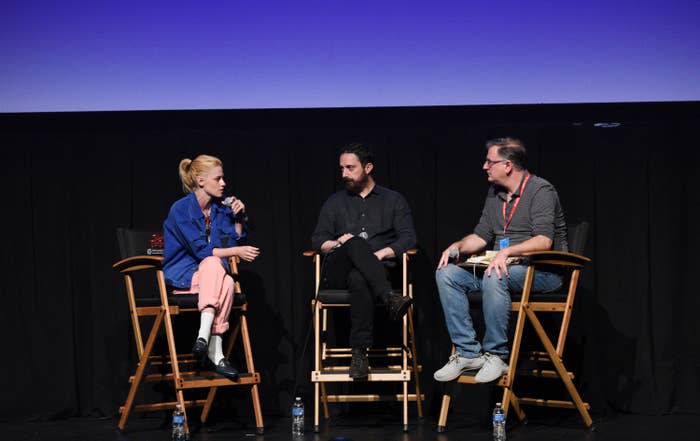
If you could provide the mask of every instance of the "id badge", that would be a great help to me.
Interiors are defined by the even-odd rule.
[[[499,247],[500,249],[504,249],[508,248],[509,244],[509,237],[505,236],[499,242]]]

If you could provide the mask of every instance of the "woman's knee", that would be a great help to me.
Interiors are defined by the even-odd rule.
[[[205,270],[212,271],[221,270],[225,271],[222,263],[220,258],[213,256],[208,256],[200,262],[199,267],[199,271],[207,271]]]
[[[235,290],[235,282],[231,276],[227,274],[228,275],[225,275],[223,284],[222,289],[222,295],[229,297],[233,295]]]

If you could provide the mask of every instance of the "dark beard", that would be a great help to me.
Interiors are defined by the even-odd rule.
[[[346,189],[353,193],[360,193],[365,187],[367,183],[369,178],[369,174],[364,174],[362,178],[359,181],[355,182],[349,179],[344,179],[343,181]]]

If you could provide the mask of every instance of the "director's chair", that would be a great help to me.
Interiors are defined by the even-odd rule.
[[[379,367],[370,362],[370,371],[366,380],[356,381],[362,383],[383,382],[402,382],[402,393],[389,395],[377,393],[365,394],[328,394],[327,383],[350,383],[355,381],[349,377],[349,364],[352,349],[348,347],[332,347],[328,338],[328,311],[350,309],[350,295],[346,289],[320,289],[322,256],[314,251],[305,251],[304,256],[313,258],[316,297],[311,302],[313,317],[314,339],[314,367],[311,373],[311,380],[314,384],[314,431],[319,432],[320,407],[322,404],[326,420],[330,417],[328,403],[355,402],[398,401],[403,402],[403,430],[408,431],[408,402],[415,401],[419,418],[423,417],[422,404],[424,397],[420,390],[419,374],[421,367],[418,363],[415,338],[413,304],[400,322],[401,332],[401,342],[399,346],[393,346],[370,348],[367,355],[372,360],[385,360],[389,362]],[[404,296],[413,297],[413,285],[410,279],[409,268],[410,258],[416,254],[417,250],[411,249],[403,253],[400,261],[401,279],[401,287],[393,291]],[[414,391],[409,394],[409,385],[412,381]]]
[[[508,365],[508,371],[495,383],[503,389],[502,405],[506,416],[511,406],[521,422],[526,420],[526,415],[522,408],[523,405],[577,409],[586,427],[592,428],[593,422],[589,413],[590,405],[583,401],[576,387],[573,383],[574,373],[567,370],[563,362],[563,353],[574,304],[581,269],[591,260],[582,254],[588,229],[587,221],[571,226],[568,234],[571,252],[543,251],[522,254],[527,265],[527,270],[522,293],[512,293],[511,313],[517,313],[516,323]],[[558,379],[562,381],[569,398],[568,400],[557,400],[538,397],[519,397],[514,390],[516,376],[526,376],[540,378]],[[536,270],[544,268],[550,271],[557,270],[568,275],[568,283],[564,283],[559,291],[551,293],[542,293],[532,292],[532,284]],[[447,419],[454,384],[475,384],[474,372],[463,374],[445,387],[437,428],[437,432],[445,432]],[[544,351],[532,351],[521,354],[520,350],[526,323],[530,323],[533,328]],[[556,337],[556,347],[538,316],[543,313],[561,313],[561,322]],[[469,293],[470,305],[481,304],[481,292]]]
[[[124,280],[138,359],[136,369],[129,378],[130,388],[125,402],[119,409],[120,416],[118,427],[123,431],[131,411],[140,412],[173,409],[178,403],[185,412],[185,431],[189,434],[187,411],[193,407],[203,407],[200,419],[202,423],[206,422],[218,388],[233,386],[249,386],[258,434],[264,433],[264,427],[258,392],[260,374],[255,371],[246,315],[248,306],[246,296],[242,291],[238,278],[238,258],[229,258],[231,274],[235,281],[233,306],[229,320],[233,326],[225,348],[225,357],[230,356],[236,341],[240,336],[247,372],[242,372],[236,382],[210,371],[201,369],[198,362],[191,353],[177,353],[173,317],[188,313],[195,313],[198,317],[197,294],[184,294],[172,295],[165,282],[162,266],[162,259],[158,250],[147,247],[152,233],[119,228],[117,232],[122,259],[114,264],[113,268],[121,274]],[[142,382],[170,382],[175,394],[175,401],[165,401],[136,404],[136,396]],[[138,294],[133,278],[137,273],[145,274],[156,283],[156,293]],[[162,330],[166,334],[167,354],[160,355],[154,353],[155,342]],[[205,399],[185,399],[185,392],[203,389],[208,391]],[[153,319],[145,341],[141,322],[148,318]],[[139,277],[139,289],[146,284]]]

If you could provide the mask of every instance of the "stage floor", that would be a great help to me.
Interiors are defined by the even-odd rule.
[[[675,415],[657,416],[635,415],[618,415],[599,418],[595,420],[596,431],[587,430],[575,415],[561,415],[554,417],[541,416],[531,417],[527,425],[516,422],[508,422],[508,440],[535,441],[559,440],[574,441],[658,441],[696,441],[700,439],[700,415]],[[412,421],[408,432],[404,433],[397,415],[337,415],[324,424],[318,434],[309,431],[301,438],[293,440],[323,441],[338,440],[369,441],[389,440],[412,441],[462,441],[466,440],[481,441],[491,440],[492,436],[487,425],[488,421],[476,421],[473,416],[452,413],[445,433],[436,433],[436,420],[430,417]],[[164,415],[153,414],[149,416],[136,416],[129,420],[126,433],[119,433],[116,429],[116,420],[109,418],[75,418],[63,420],[14,423],[0,423],[0,430],[3,441],[166,441],[170,439],[170,432]],[[264,435],[256,435],[254,427],[235,422],[221,421],[198,429],[192,439],[201,441],[246,440],[267,441],[292,440],[290,418],[267,417]]]

